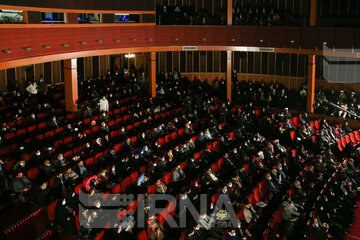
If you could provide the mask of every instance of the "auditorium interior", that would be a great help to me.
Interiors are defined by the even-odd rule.
[[[355,240],[360,238],[360,0],[80,0],[0,0],[0,239],[59,240],[93,239],[98,240],[288,240]]]

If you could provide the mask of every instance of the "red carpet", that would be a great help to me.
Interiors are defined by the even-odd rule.
[[[354,215],[355,213],[356,220],[353,224],[352,228],[350,228],[348,236],[345,237],[346,240],[360,240],[360,202],[358,202],[357,205],[359,208],[356,209]]]

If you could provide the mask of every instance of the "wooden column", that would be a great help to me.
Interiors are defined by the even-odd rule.
[[[226,77],[226,86],[227,92],[226,97],[227,95],[227,100],[231,102],[231,83],[232,73],[231,69],[232,61],[232,53],[231,51],[227,51],[227,60]]]
[[[310,13],[310,26],[316,26],[316,22],[317,8],[317,0],[311,0]]]
[[[23,23],[28,24],[28,12],[27,11],[23,11],[22,13],[23,19]]]
[[[227,25],[232,25],[233,5],[233,0],[227,0]]]
[[[306,109],[308,113],[312,113],[314,112],[313,103],[314,105],[315,89],[315,66],[316,68],[315,59],[315,55],[309,55],[308,58],[308,69],[307,96],[307,109]]]
[[[68,60],[64,60],[64,72],[65,92],[65,105],[66,111],[71,112],[75,112],[77,111],[77,107],[76,103],[78,99],[78,90],[77,69],[77,59],[66,59]]]
[[[156,52],[152,52],[148,55],[150,55],[149,62],[149,95],[153,98],[157,97],[156,96]]]

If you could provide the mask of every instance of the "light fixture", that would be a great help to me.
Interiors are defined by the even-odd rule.
[[[80,45],[84,45],[88,42],[84,41],[79,42],[82,44]]]
[[[234,38],[232,38],[232,42],[235,42],[237,40]]]
[[[26,51],[32,50],[31,49],[31,47],[30,46],[22,48]]]
[[[263,41],[263,39],[260,39],[261,44]]]
[[[151,38],[147,39],[151,42],[154,40]]]
[[[134,38],[131,40],[135,42],[135,41],[138,39]]]
[[[63,47],[67,48],[68,47],[71,45],[67,44],[63,44]]]
[[[2,52],[6,54],[11,53],[13,51],[10,49],[4,49]]]
[[[201,39],[205,42],[206,40],[206,38]]]
[[[175,41],[178,41],[179,39],[180,38],[175,38]]]
[[[325,41],[324,40],[323,45],[326,45],[328,43]]]
[[[113,41],[117,42],[120,42],[120,39],[116,39]]]
[[[131,53],[127,54],[125,54],[125,58],[134,58],[135,56],[135,54]]]
[[[290,43],[294,44],[292,43],[296,42],[294,40],[290,40]]]
[[[47,44],[42,46],[44,49],[49,49],[50,47],[51,46]]]
[[[98,41],[98,43],[103,43],[103,41],[104,40],[100,39],[96,41]]]

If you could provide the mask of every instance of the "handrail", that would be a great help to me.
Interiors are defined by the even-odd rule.
[[[352,112],[347,110],[347,109],[341,107],[336,104],[335,104],[330,101],[326,99],[324,99],[323,102],[326,103],[331,106],[341,111],[345,112],[350,115],[354,117],[354,119],[356,119],[360,120],[360,117],[356,114]]]

